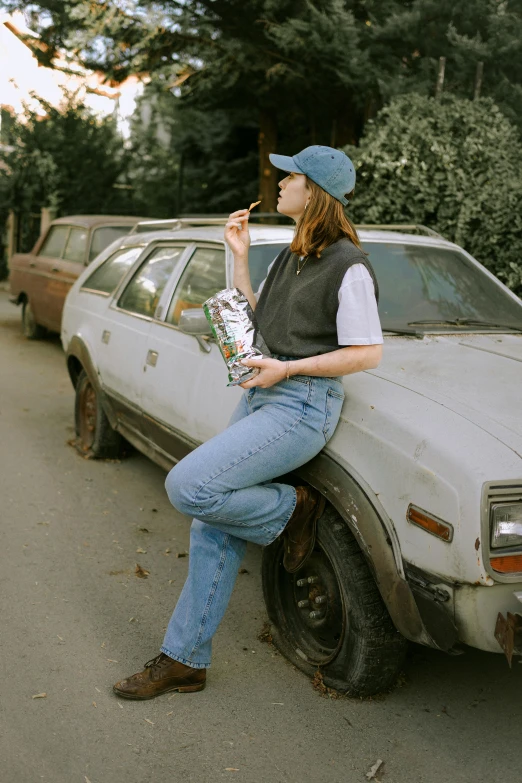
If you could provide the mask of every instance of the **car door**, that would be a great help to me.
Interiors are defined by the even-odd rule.
[[[63,308],[66,296],[74,282],[83,270],[86,259],[89,229],[79,226],[70,226],[63,250],[60,258],[56,258],[51,266],[46,289],[46,299],[48,326],[55,331],[60,331]]]
[[[53,307],[50,292],[50,286],[63,253],[70,229],[69,225],[52,225],[49,230],[36,255],[31,257],[29,264],[29,270],[30,280],[27,293],[37,322],[52,329],[54,322],[52,315]]]
[[[165,287],[185,249],[184,243],[176,246],[154,246],[145,257],[106,310],[100,321],[100,338],[102,345],[98,353],[98,368],[103,388],[110,398],[118,417],[127,428],[141,432],[142,417],[140,408],[143,384],[148,366],[147,351],[149,333],[153,317]]]
[[[223,244],[196,244],[168,300],[164,318],[152,324],[148,341],[148,352],[155,357],[154,367],[147,367],[147,376],[143,387],[142,406],[151,439],[178,460],[189,450],[183,445],[205,441],[218,428],[223,428],[242,393],[241,389],[226,388],[227,375],[225,366],[217,345],[211,340],[205,341],[205,351],[198,339],[181,331],[178,325],[182,310],[202,307],[203,302],[218,291],[226,287],[225,248]]]

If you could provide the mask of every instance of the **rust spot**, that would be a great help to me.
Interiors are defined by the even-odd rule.
[[[478,551],[480,547],[480,540],[477,536],[477,538],[475,542],[475,550]]]
[[[498,615],[495,630],[495,637],[505,654],[511,668],[513,654],[522,654],[522,616],[517,613],[513,614],[507,611],[507,618],[500,613]]]

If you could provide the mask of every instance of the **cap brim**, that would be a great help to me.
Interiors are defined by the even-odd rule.
[[[278,169],[287,172],[304,173],[300,168],[295,162],[293,158],[289,156],[285,156],[271,153],[269,156],[270,162]]]

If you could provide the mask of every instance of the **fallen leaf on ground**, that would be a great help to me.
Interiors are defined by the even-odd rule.
[[[107,659],[107,661],[112,662],[118,663],[118,661],[113,659]]]
[[[118,702],[117,702],[120,709],[123,709],[123,706]]]
[[[84,776],[85,783],[91,783],[91,782],[88,778],[87,776]]]
[[[129,617],[129,622],[136,622],[136,618],[135,617],[131,617],[130,619]]]
[[[325,685],[322,672],[319,667],[316,671],[312,680],[312,687],[322,696],[334,699],[341,699],[343,695],[336,690]]]
[[[176,557],[179,558],[183,558],[188,556],[188,552],[184,551],[186,552],[180,552],[176,553]]]
[[[155,725],[152,721],[148,719],[145,719],[143,720],[151,725]]]
[[[42,698],[46,698],[47,696],[47,694],[45,692],[43,693],[36,694],[32,696],[33,699]]]
[[[144,533],[148,533],[151,531],[145,527],[141,527],[140,526],[139,531]]]
[[[225,768],[225,771],[239,771],[239,768]]]
[[[171,711],[166,714],[169,716],[173,714],[173,711]]]
[[[377,773],[383,764],[383,760],[378,759],[377,760],[366,774],[366,777],[368,780],[375,779]]]
[[[138,564],[136,564],[135,571],[136,576],[140,578],[147,578],[150,573],[149,571],[143,568]]]
[[[97,705],[95,701],[93,701],[92,704],[94,707],[97,707]]]
[[[241,568],[238,570],[238,574],[249,574],[250,572],[245,568]]]
[[[257,638],[259,641],[271,644],[273,643],[273,639],[271,633],[271,628],[269,623],[265,622]],[[248,648],[242,648],[246,650]]]
[[[137,553],[146,554],[147,552],[147,550],[145,550],[142,548],[138,548],[136,551]]]
[[[171,551],[171,549],[169,548],[165,549],[164,552],[165,554],[169,554]]]

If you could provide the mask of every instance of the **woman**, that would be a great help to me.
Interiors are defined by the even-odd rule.
[[[250,239],[248,229],[249,212],[245,208],[231,214],[224,235],[234,255],[234,283],[248,299],[273,358],[251,359],[244,364],[261,370],[257,376],[241,385],[245,391],[226,429],[181,460],[168,475],[165,486],[172,504],[180,511],[194,517],[191,528],[189,574],[169,624],[159,656],[146,663],[144,670],[113,686],[118,695],[133,699],[148,699],[169,691],[194,691],[203,689],[211,655],[212,639],[225,612],[248,540],[267,546],[280,535],[284,535],[284,567],[292,574],[301,568],[313,550],[317,520],[324,509],[324,500],[314,488],[272,481],[276,477],[291,472],[318,454],[332,435],[338,422],[344,397],[342,376],[378,366],[381,358],[382,336],[377,310],[378,291],[374,273],[343,210],[356,184],[353,164],[344,153],[326,146],[311,146],[293,157],[270,155],[271,163],[289,174],[279,184],[278,212],[294,219],[297,225],[293,243],[276,257],[256,295],[251,288],[248,263]]]

